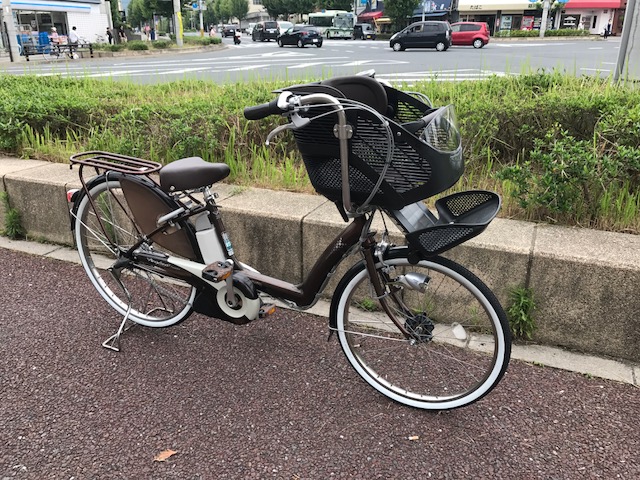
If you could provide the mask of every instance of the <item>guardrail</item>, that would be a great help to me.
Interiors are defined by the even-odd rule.
[[[56,48],[63,56],[70,57],[71,53],[84,52],[88,52],[91,59],[94,58],[94,51],[93,44],[89,43],[84,44],[70,45],[69,44],[53,45],[22,45],[22,52],[27,62],[30,56],[42,55],[47,54]]]

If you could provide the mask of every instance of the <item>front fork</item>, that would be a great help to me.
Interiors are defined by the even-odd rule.
[[[384,259],[384,254],[389,245],[384,240],[379,245],[375,240],[372,233],[367,236],[362,245],[364,258],[367,271],[377,299],[387,315],[407,339],[412,339],[416,337],[405,327],[405,320],[411,318],[415,315],[403,300],[401,294],[404,288],[413,288],[406,280],[407,275],[403,275],[392,279],[393,267],[385,264]],[[423,289],[421,287],[415,289]]]

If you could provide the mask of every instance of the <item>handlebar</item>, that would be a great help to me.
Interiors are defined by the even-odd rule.
[[[276,115],[285,113],[291,110],[293,106],[290,102],[291,97],[293,96],[291,92],[283,91],[278,97],[278,98],[267,103],[245,108],[244,111],[244,115],[247,120],[259,120],[272,115]]]
[[[247,120],[259,120],[267,117],[273,115],[284,113],[282,109],[278,105],[278,98],[269,102],[254,106],[250,107],[246,107],[244,110],[244,115]]]

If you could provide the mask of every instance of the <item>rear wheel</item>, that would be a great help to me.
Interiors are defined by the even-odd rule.
[[[363,379],[382,394],[405,405],[430,410],[442,410],[456,408],[473,403],[488,393],[502,378],[510,358],[510,333],[504,311],[491,291],[473,274],[454,262],[438,257],[412,264],[406,257],[407,249],[398,249],[391,252],[383,265],[377,265],[379,277],[384,286],[384,295],[378,299],[363,262],[356,265],[344,276],[336,290],[331,309],[331,321],[337,330],[339,341],[349,362]],[[410,333],[408,338],[398,325]]]
[[[435,47],[437,51],[441,52],[446,50],[447,49],[447,45],[443,42],[438,42]]]
[[[75,223],[74,236],[82,265],[98,293],[117,311],[124,316],[128,310],[130,294],[131,308],[129,318],[136,323],[152,327],[165,327],[176,324],[190,315],[197,289],[185,281],[169,277],[167,268],[149,263],[141,263],[134,261],[124,261],[123,254],[139,240],[140,236],[118,180],[105,180],[93,186],[80,202]],[[150,254],[163,251],[158,247],[144,244],[137,250],[141,253]],[[91,205],[90,198],[95,206],[95,210]]]
[[[482,39],[475,39],[473,42],[473,47],[477,49],[482,48],[484,45],[484,41],[483,43]]]
[[[322,46],[322,42],[320,42],[316,44],[317,48],[321,48]]]

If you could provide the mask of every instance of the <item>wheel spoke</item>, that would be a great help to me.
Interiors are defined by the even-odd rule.
[[[148,326],[162,327],[174,324],[185,318],[190,314],[196,291],[194,287],[185,281],[166,275],[172,267],[167,264],[166,269],[160,265],[143,263],[145,256],[133,259],[113,270],[114,261],[133,246],[140,243],[140,252],[162,254],[162,248],[143,242],[123,194],[118,180],[105,180],[94,185],[90,191],[90,197],[84,197],[78,208],[74,234],[83,266],[93,284],[104,299],[120,314],[125,315],[131,306],[129,317],[132,321]]]
[[[399,255],[397,259],[388,262],[396,269],[388,274],[381,274],[381,281],[387,284],[387,295],[377,301],[372,294],[371,282],[364,267],[344,279],[339,286],[340,303],[344,307],[337,311],[336,323],[340,342],[350,363],[367,382],[382,393],[400,402],[420,408],[435,409],[453,408],[473,402],[485,395],[498,382],[507,366],[510,349],[508,329],[503,311],[487,287],[468,271],[450,261],[423,261],[415,266]],[[401,276],[410,272],[427,280],[423,289],[411,287],[401,281]],[[410,332],[412,338],[404,338],[398,325]]]

